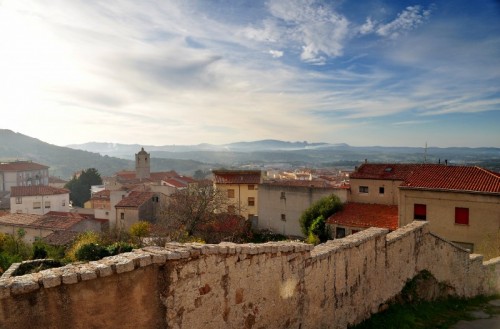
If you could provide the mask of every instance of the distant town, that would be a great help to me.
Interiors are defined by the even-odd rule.
[[[372,163],[367,160],[351,169],[296,169],[292,170],[216,169],[206,172],[197,171],[194,178],[173,171],[151,171],[151,165],[155,160],[143,147],[135,155],[135,170],[122,170],[101,179],[97,185],[87,186],[88,192],[86,199],[76,201],[76,191],[72,191],[69,182],[49,175],[50,167],[44,164],[28,161],[4,162],[0,164],[0,188],[2,215],[0,219],[0,232],[14,235],[22,228],[24,242],[31,243],[40,240],[52,245],[67,246],[80,234],[87,231],[104,232],[111,230],[126,232],[138,222],[144,221],[168,231],[169,225],[179,228],[179,223],[169,223],[169,203],[179,193],[208,185],[226,198],[212,212],[230,214],[243,219],[252,230],[269,232],[289,238],[307,239],[307,232],[300,222],[301,215],[322,198],[334,195],[343,205],[342,209],[325,219],[331,239],[339,239],[371,227],[376,227],[394,230],[415,220],[430,222],[430,231],[474,253],[489,236],[498,232],[500,225],[500,174],[477,166],[450,165],[446,159],[439,164]],[[74,173],[73,180],[77,180],[84,171]]]

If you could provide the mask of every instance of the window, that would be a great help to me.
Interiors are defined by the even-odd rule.
[[[255,190],[255,185],[248,185],[248,190]]]
[[[359,193],[368,193],[369,189],[368,191],[368,186],[359,186]]]
[[[235,196],[235,190],[233,189],[228,189],[228,198],[234,198]]]
[[[65,200],[62,200],[61,206],[62,204],[63,208],[66,204]]]
[[[51,208],[51,204],[50,201],[45,201],[44,204],[44,208],[48,209]]]
[[[41,209],[41,202],[33,202],[33,209]]]
[[[455,224],[468,225],[469,225],[469,209],[467,208],[456,207],[455,210]]]
[[[16,204],[22,204],[22,197],[16,197]]]
[[[286,221],[286,214],[281,214],[281,219],[282,221]]]
[[[248,206],[255,206],[255,198],[253,197],[248,197]]]
[[[385,188],[383,187],[379,187],[379,194],[384,194],[385,192]]]
[[[346,236],[346,232],[345,228],[337,227],[336,229],[336,233],[335,237],[338,238],[342,238]]]
[[[414,219],[419,220],[426,220],[426,205],[424,204],[414,204]]]
[[[123,221],[124,217],[124,213],[120,213],[120,219],[122,219]]]
[[[281,193],[280,199],[286,199],[286,194],[283,190]]]

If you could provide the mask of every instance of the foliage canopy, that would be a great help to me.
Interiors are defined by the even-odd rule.
[[[342,203],[338,197],[333,194],[322,198],[316,202],[310,207],[304,211],[299,220],[303,234],[308,237],[309,241],[317,243],[318,238],[320,242],[324,242],[330,238],[330,235],[326,225],[326,221],[330,216],[338,211],[342,209]]]
[[[97,169],[93,168],[86,169],[88,170],[83,170],[79,176],[74,175],[72,179],[64,186],[70,190],[70,198],[74,205],[79,207],[83,207],[84,203],[90,199],[91,195],[90,189],[92,185],[101,185],[102,181],[101,177]]]

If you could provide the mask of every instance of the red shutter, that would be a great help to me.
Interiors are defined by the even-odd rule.
[[[414,204],[414,219],[425,220],[426,220],[426,205],[424,204]]]
[[[469,210],[468,208],[464,208],[456,207],[455,210],[455,223],[458,224],[468,225],[469,223]]]

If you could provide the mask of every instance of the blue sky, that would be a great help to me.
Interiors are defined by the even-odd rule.
[[[353,1],[276,0],[262,1],[223,0],[147,1],[73,1],[0,0],[0,126],[59,145],[92,141],[162,145],[171,144],[225,143],[266,139],[392,146],[500,146],[500,5],[498,1]]]

